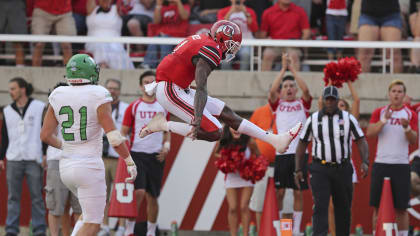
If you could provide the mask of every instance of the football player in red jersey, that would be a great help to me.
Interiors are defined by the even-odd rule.
[[[263,130],[247,120],[240,117],[220,100],[207,95],[207,79],[212,70],[219,66],[222,60],[231,60],[241,47],[242,35],[239,26],[232,22],[226,20],[222,20],[215,23],[212,27],[209,34],[192,35],[176,46],[172,53],[165,57],[157,68],[156,83],[150,85],[145,89],[149,93],[156,93],[157,100],[166,110],[188,123],[166,121],[163,114],[158,115],[141,130],[140,137],[144,137],[154,132],[161,131],[168,131],[196,139],[215,141],[221,138],[222,126],[219,120],[241,133],[257,138],[273,145],[279,153],[283,153],[302,128],[301,122],[287,132],[276,135]],[[188,88],[194,79],[196,83],[196,89]]]

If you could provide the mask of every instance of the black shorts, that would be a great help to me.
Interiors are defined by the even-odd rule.
[[[295,190],[299,190],[295,184],[294,180],[295,162],[295,154],[287,154],[285,155],[277,155],[275,159],[275,164],[274,177],[275,185],[277,189],[289,188],[293,188]],[[307,172],[307,165],[305,164],[302,169],[304,177],[304,181],[300,183],[301,190],[305,190],[308,189]],[[304,159],[307,160],[308,156],[306,153]]]
[[[411,165],[410,169],[412,173],[413,172],[416,173],[420,178],[420,158],[419,156],[415,156],[412,162],[411,161]]]
[[[391,177],[391,186],[393,197],[394,207],[398,209],[405,209],[409,208],[410,192],[411,181],[410,180],[410,164],[396,164],[374,163],[372,169],[371,179],[370,194],[370,205],[374,207],[379,208],[383,185],[383,181],[385,177]]]
[[[138,174],[134,182],[134,186],[136,190],[139,189],[145,189],[145,191],[151,195],[156,198],[160,195],[161,184],[163,175],[164,163],[159,161],[157,158],[157,153],[147,154],[149,153],[135,152],[131,152],[132,157],[137,167]]]
[[[128,21],[133,18],[137,19],[140,24],[140,28],[143,32],[145,35],[143,36],[147,36],[147,32],[148,26],[149,23],[153,23],[153,19],[146,15],[130,14],[131,15],[126,15],[122,17],[123,23],[122,32],[123,36],[131,36],[127,26]]]

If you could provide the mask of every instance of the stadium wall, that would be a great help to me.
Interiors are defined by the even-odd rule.
[[[251,112],[256,108],[265,104],[268,90],[271,83],[279,72],[255,72],[233,71],[214,71],[210,76],[208,83],[208,90],[210,95],[217,97],[223,100],[236,111],[247,112]],[[411,96],[416,101],[420,101],[420,94],[418,93],[419,81],[418,75],[412,74],[362,74],[355,85],[361,99],[361,114],[370,114],[374,109],[387,103],[387,91],[389,83],[394,79],[401,79],[407,84],[407,94]],[[0,67],[0,105],[5,105],[11,102],[8,92],[8,82],[12,77],[20,76],[33,83],[35,90],[34,97],[46,102],[48,91],[59,81],[64,81],[65,72],[64,68],[49,67],[26,67],[22,68],[10,67]],[[121,99],[126,102],[130,102],[137,98],[139,94],[138,81],[139,75],[144,71],[140,70],[124,70],[126,71],[103,69],[100,75],[100,83],[103,84],[107,78],[114,78],[121,79],[122,83],[122,95]],[[316,100],[321,93],[324,85],[322,73],[308,72],[302,72],[301,75],[307,83],[313,97],[314,97],[312,111],[317,108]],[[348,88],[344,88],[341,92],[342,97],[349,98],[349,93]]]

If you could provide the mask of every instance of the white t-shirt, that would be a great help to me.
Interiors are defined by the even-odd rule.
[[[254,38],[252,33],[249,29],[248,27],[247,18],[244,12],[240,11],[242,12],[235,12],[230,15],[229,20],[237,24],[240,28],[242,32],[242,37],[246,39],[252,39]]]
[[[301,98],[294,101],[278,100],[275,104],[270,104],[275,112],[276,126],[277,130],[277,134],[283,133],[287,131],[292,128],[299,122],[305,123],[308,116],[312,98],[307,102]],[[298,145],[298,139],[294,139],[290,144],[288,150],[283,154],[292,154],[296,153],[297,143]]]
[[[412,110],[405,106],[404,105],[401,109],[393,111],[391,117],[384,126],[378,135],[377,150],[375,160],[375,162],[379,163],[396,164],[409,164],[409,143],[405,135],[405,133],[400,120],[403,118],[409,120],[409,124],[412,129],[417,132],[418,122],[417,115]],[[385,106],[376,109],[372,114],[370,122],[372,124],[377,123],[385,113],[387,106]]]
[[[163,113],[167,117],[168,113],[156,100],[152,103],[144,101],[140,98],[129,105],[124,116],[123,125],[131,128],[131,151],[137,152],[150,153],[155,153],[160,152],[162,148],[163,136],[163,132],[159,132],[153,133],[141,139],[138,134],[139,134],[142,128],[149,123],[152,118],[158,113]]]
[[[128,14],[133,15],[144,15],[148,16],[153,19],[154,15],[154,8],[150,9],[146,9],[142,3],[141,4],[139,0],[132,0],[130,4],[133,8],[130,10]]]
[[[328,0],[327,3],[327,7],[326,14],[338,16],[347,16],[348,14],[347,10],[346,5],[347,0]]]
[[[97,166],[102,163],[102,145],[103,130],[98,120],[97,113],[97,108],[104,103],[111,102],[112,98],[108,90],[101,86],[97,85],[83,85],[81,86],[65,86],[59,87],[53,91],[49,98],[49,102],[52,106],[61,131],[64,142],[64,146],[62,154],[63,159],[71,160],[71,162],[65,162],[72,166],[78,165],[99,167]],[[60,167],[67,167],[65,165],[60,164]]]

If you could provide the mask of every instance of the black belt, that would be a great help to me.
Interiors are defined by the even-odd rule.
[[[318,158],[313,158],[313,162],[316,163],[329,167],[340,167],[347,163],[349,159],[348,158],[342,159],[341,163],[335,162],[328,162],[324,160],[322,160]]]

